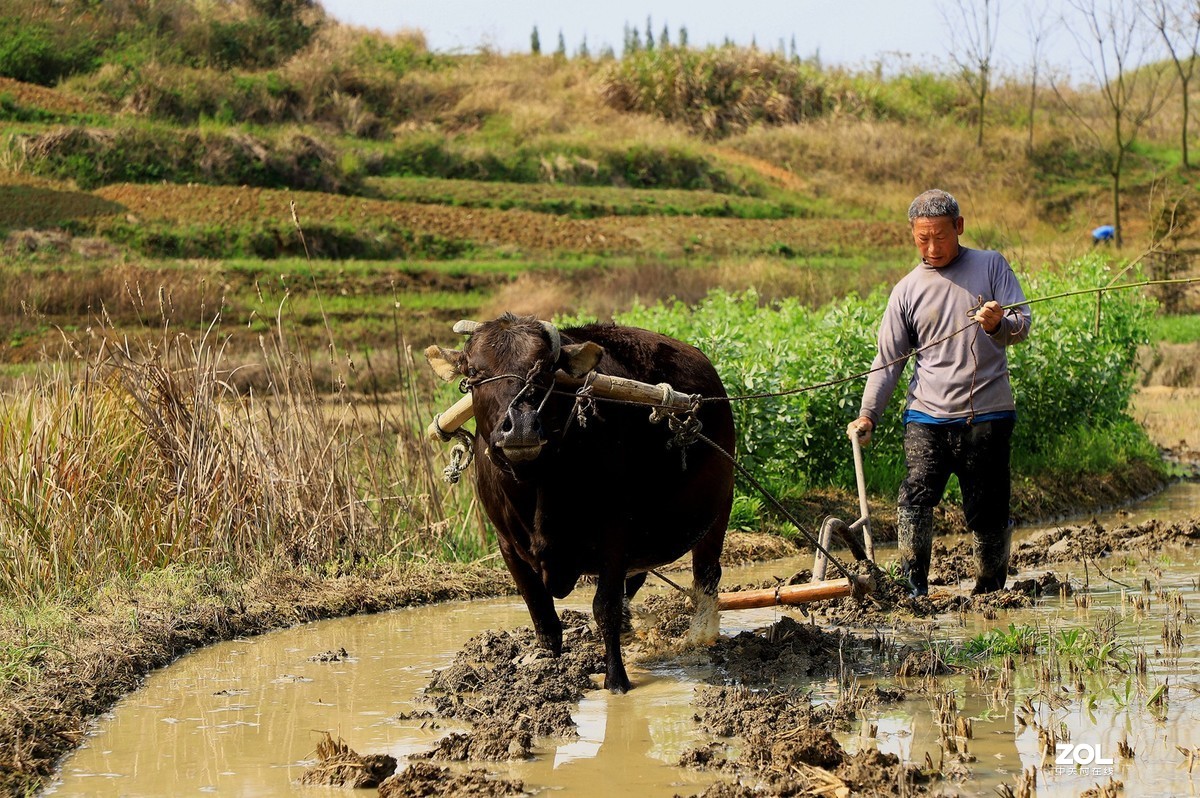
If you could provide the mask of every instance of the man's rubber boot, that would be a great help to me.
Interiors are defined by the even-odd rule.
[[[933,507],[921,507],[899,506],[898,511],[897,529],[901,573],[909,582],[910,594],[915,597],[928,595],[928,574],[931,556],[933,525]]]
[[[972,596],[998,591],[1004,588],[1007,580],[1011,549],[1012,526],[1011,521],[1004,529],[986,536],[973,531],[973,549],[977,577],[975,586],[972,590]]]

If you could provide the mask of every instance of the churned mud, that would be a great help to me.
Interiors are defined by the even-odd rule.
[[[1164,545],[1193,545],[1200,540],[1200,520],[1104,526],[1096,522],[1047,529],[1014,545],[1013,564],[1024,572],[1045,567],[1043,574],[1009,582],[1008,589],[972,598],[956,585],[972,576],[970,541],[935,544],[933,595],[916,599],[879,567],[861,562],[853,570],[873,576],[878,588],[865,599],[843,599],[807,607],[802,620],[786,614],[767,627],[697,646],[689,637],[692,601],[684,591],[650,595],[633,605],[634,630],[625,636],[624,651],[633,664],[668,660],[706,667],[709,675],[693,695],[694,722],[706,741],[683,752],[677,766],[713,774],[718,780],[700,794],[704,798],[838,794],[881,796],[932,794],[970,775],[974,758],[952,745],[956,736],[970,736],[949,695],[940,700],[947,742],[941,761],[909,765],[875,747],[871,734],[852,735],[870,709],[906,699],[904,691],[858,686],[857,675],[924,679],[954,672],[934,648],[899,645],[880,636],[837,627],[869,628],[884,621],[957,612],[979,612],[990,618],[1005,610],[1030,606],[1041,595],[1068,595],[1075,587],[1053,571],[1056,564],[1089,561],[1104,571],[1119,570],[1123,561],[1113,553],[1157,550]],[[531,628],[483,633],[470,640],[449,666],[433,674],[424,695],[428,716],[441,725],[458,727],[382,786],[382,795],[446,795],[446,779],[471,779],[455,788],[468,795],[520,795],[523,786],[483,771],[439,771],[427,760],[487,763],[536,756],[540,738],[571,738],[577,733],[571,712],[589,691],[600,689],[604,653],[588,615],[564,610],[564,652],[557,659],[539,648]],[[834,678],[839,688],[835,699],[815,700],[807,683]],[[760,584],[725,586],[728,591],[772,586]],[[848,751],[835,734],[858,741]],[[802,571],[783,581],[803,581],[809,575]],[[930,683],[921,681],[917,691],[928,691]]]
[[[563,611],[563,652],[558,658],[539,646],[530,627],[504,632],[486,632],[471,639],[448,667],[435,673],[425,693],[433,714],[440,718],[472,724],[470,732],[452,732],[424,756],[436,760],[475,761],[522,759],[532,756],[534,737],[573,737],[577,730],[570,712],[587,691],[597,687],[591,676],[604,673],[603,645],[596,640],[589,616],[573,611]]]
[[[387,779],[379,788],[379,795],[383,798],[422,798],[426,796],[460,796],[464,798],[497,798],[501,796],[514,796],[527,795],[522,782],[495,777],[479,767],[464,773],[456,773],[447,768],[423,762],[415,762],[402,772]]]
[[[397,760],[392,756],[379,754],[361,755],[349,747],[341,738],[335,739],[327,732],[317,748],[318,762],[307,769],[298,780],[301,784],[356,788],[377,787],[397,770]]]
[[[877,688],[858,689],[855,673],[897,672],[917,652],[784,616],[766,628],[721,639],[709,647],[690,642],[691,599],[682,591],[650,596],[636,606],[634,630],[626,635],[625,652],[632,663],[671,658],[706,666],[712,674],[694,696],[697,725],[712,741],[682,754],[680,766],[714,771],[721,779],[703,795],[798,795],[845,789],[867,795],[915,794],[931,777],[869,747],[850,755],[833,736],[833,730],[848,731],[864,708],[899,701],[905,694]],[[442,725],[470,724],[467,730],[453,732],[413,759],[484,762],[532,757],[539,737],[569,738],[577,734],[571,711],[588,691],[600,689],[604,652],[586,613],[563,611],[564,651],[557,659],[539,648],[531,628],[483,633],[469,640],[449,666],[433,674],[423,696],[428,715]],[[444,783],[418,778],[429,770],[400,773],[380,788],[383,795],[446,795]],[[836,702],[815,703],[800,682],[834,677],[846,685]],[[480,773],[484,789],[511,789],[512,784]],[[390,784],[405,781],[404,792],[389,792]]]

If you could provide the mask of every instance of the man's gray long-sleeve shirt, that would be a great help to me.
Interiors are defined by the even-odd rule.
[[[970,310],[984,301],[994,300],[1005,306],[1026,300],[1010,264],[998,252],[960,247],[959,256],[941,269],[920,264],[893,288],[881,325],[873,369],[892,363],[868,376],[859,413],[877,423],[897,385],[906,362],[899,358],[953,333],[971,322]],[[982,414],[1016,410],[1009,380],[1005,347],[1023,340],[1029,335],[1031,316],[1027,305],[1006,312],[996,332],[988,335],[979,324],[915,355],[916,365],[908,387],[907,408],[941,419],[969,419]]]

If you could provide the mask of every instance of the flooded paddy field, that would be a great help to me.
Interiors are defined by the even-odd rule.
[[[362,755],[385,754],[397,759],[398,774],[382,794],[722,796],[836,794],[1020,795],[1035,779],[1037,796],[1074,796],[1120,781],[1129,795],[1194,794],[1200,736],[1200,637],[1197,633],[1200,484],[1187,481],[1131,508],[1090,520],[1017,530],[1011,590],[971,601],[962,540],[938,538],[931,600],[897,599],[888,592],[861,606],[847,600],[809,608],[775,608],[722,613],[720,642],[709,648],[688,647],[679,640],[687,622],[682,596],[652,576],[635,603],[635,632],[625,645],[634,690],[623,696],[596,689],[602,651],[587,627],[592,589],[582,586],[564,603],[567,651],[559,661],[542,655],[533,647],[527,611],[518,597],[442,604],[320,622],[201,649],[160,670],[104,717],[45,793],[59,796],[242,795],[338,795],[342,788],[301,784],[327,732]],[[722,588],[769,584],[812,565],[808,557],[726,569]],[[895,551],[882,548],[879,560],[886,567]]]

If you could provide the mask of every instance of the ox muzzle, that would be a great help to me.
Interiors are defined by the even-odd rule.
[[[521,401],[510,405],[503,420],[491,435],[490,444],[492,448],[500,451],[508,461],[515,464],[530,462],[538,457],[546,443],[544,431],[539,412],[540,408],[531,402]]]

